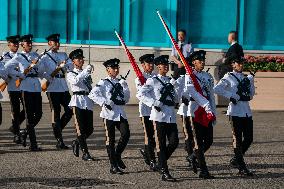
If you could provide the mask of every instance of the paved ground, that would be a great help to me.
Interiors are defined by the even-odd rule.
[[[109,174],[109,166],[104,143],[104,130],[101,119],[98,117],[99,111],[97,106],[94,112],[94,123],[95,131],[88,141],[90,145],[91,153],[98,159],[94,162],[83,162],[81,158],[77,158],[72,154],[71,150],[63,151],[57,151],[55,148],[55,142],[50,124],[50,113],[48,104],[44,104],[44,114],[40,123],[36,129],[40,146],[43,148],[43,152],[33,153],[22,147],[12,143],[12,136],[7,130],[10,125],[10,116],[8,104],[3,103],[3,122],[0,128],[0,188],[105,188],[109,187],[116,188],[224,188],[284,188],[284,124],[283,122],[284,112],[254,112],[254,118],[255,122],[254,131],[254,143],[245,158],[250,168],[254,170],[256,175],[252,178],[241,178],[236,175],[237,170],[232,169],[228,166],[228,162],[232,155],[231,132],[225,115],[223,114],[224,108],[219,108],[218,123],[214,130],[214,144],[207,154],[207,160],[209,169],[216,179],[212,180],[201,180],[187,168],[187,164],[185,160],[185,156],[182,131],[180,122],[179,121],[180,143],[179,147],[173,155],[169,162],[172,175],[179,179],[177,183],[167,183],[160,180],[160,175],[157,173],[150,172],[144,164],[140,155],[138,149],[143,146],[143,130],[140,123],[136,106],[128,106],[126,110],[128,114],[131,130],[131,139],[127,148],[123,156],[127,165],[126,174],[121,176]],[[70,145],[75,136],[72,120],[69,125],[64,131],[64,136],[66,143]]]

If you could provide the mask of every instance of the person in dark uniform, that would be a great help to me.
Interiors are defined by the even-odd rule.
[[[8,83],[7,90],[9,94],[11,109],[12,121],[12,125],[9,129],[14,135],[14,142],[17,144],[21,144],[22,142],[20,134],[20,127],[21,123],[25,120],[25,114],[22,95],[20,89],[16,87],[15,80],[16,82],[17,77],[13,77],[18,71],[19,67],[16,67],[14,71],[13,69],[10,75],[9,73],[6,82]],[[8,46],[10,50],[9,52],[3,52],[2,58],[3,57],[2,63],[3,61],[4,65],[16,55],[19,47],[19,42],[20,38],[19,34],[14,36],[9,36],[6,38],[8,43]],[[22,109],[21,111],[21,107],[22,105]]]
[[[233,71],[226,74],[218,83],[214,88],[215,93],[224,97],[230,100],[227,112],[232,129],[233,139],[234,156],[229,163],[234,167],[238,168],[239,174],[247,176],[252,176],[253,174],[247,167],[243,157],[246,152],[249,148],[253,140],[253,124],[252,113],[250,107],[249,102],[253,97],[255,93],[254,81],[254,77],[251,75],[247,75],[243,73],[243,64],[246,60],[244,58],[238,55],[233,54],[226,60],[231,63]]]
[[[153,121],[149,120],[151,112],[151,107],[149,107],[143,103],[143,102],[139,99],[144,98],[137,95],[137,97],[140,101],[139,104],[139,111],[141,120],[144,130],[145,141],[145,145],[144,149],[140,149],[140,152],[142,155],[146,164],[149,165],[150,169],[154,171],[156,171],[157,170],[155,153],[155,148],[156,146],[154,136],[154,130]],[[141,62],[143,70],[144,70],[143,75],[145,79],[151,78],[156,75],[153,73],[154,65],[153,60],[154,62],[154,54],[145,54],[139,58],[140,63]],[[142,87],[143,86],[140,81],[139,78],[136,78],[135,81],[137,92],[139,95],[139,91]]]
[[[41,60],[45,67],[45,79],[50,83],[46,90],[50,105],[52,114],[52,126],[54,135],[57,141],[56,148],[59,149],[68,149],[63,140],[62,132],[65,127],[71,119],[73,114],[72,109],[68,105],[71,99],[71,94],[70,96],[69,89],[65,77],[66,72],[73,69],[73,65],[71,60],[70,60],[65,52],[58,52],[60,47],[60,34],[51,34],[46,38],[48,41],[48,45],[53,48],[43,56]],[[52,78],[52,74],[57,68],[61,68],[59,72]],[[61,105],[64,109],[64,112],[61,117]]]
[[[186,73],[185,67],[181,61],[181,59],[178,54],[175,48],[173,47],[172,46],[171,58],[174,62],[173,67],[174,74],[173,72],[173,78],[176,79],[180,77],[181,75],[185,75]],[[186,31],[184,30],[179,30],[178,33],[178,45],[185,58],[189,57],[189,56],[194,50],[191,43],[186,43]]]
[[[24,107],[26,115],[26,129],[23,135],[23,146],[26,146],[26,139],[28,134],[30,141],[30,151],[42,151],[38,146],[36,138],[35,128],[39,122],[42,116],[42,104],[41,89],[41,85],[38,77],[42,77],[44,72],[43,65],[37,62],[39,55],[35,52],[32,51],[32,41],[33,37],[30,33],[29,35],[25,35],[20,38],[21,44],[23,51],[14,56],[11,60],[7,62],[5,66],[10,74],[16,69],[14,68],[19,68],[16,76],[22,80],[19,86],[17,86],[22,93],[24,103]],[[26,73],[27,68],[30,68],[28,72]]]
[[[84,58],[82,49],[77,49],[72,51],[69,56],[72,61],[74,65],[74,69],[68,72],[67,79],[70,84],[71,91],[73,92],[69,106],[73,108],[77,138],[77,139],[72,142],[73,152],[76,157],[79,157],[79,145],[83,153],[82,159],[85,161],[93,161],[94,159],[89,153],[87,144],[86,139],[92,134],[94,129],[93,126],[93,107],[94,105],[91,99],[88,98],[88,95],[92,88],[92,84],[91,73],[93,69],[93,65],[89,65],[84,69],[82,68],[84,63]]]
[[[235,31],[230,31],[228,35],[228,43],[230,44],[230,48],[227,51],[222,61],[223,64],[219,66],[219,78],[222,78],[227,72],[231,72],[232,70],[231,63],[228,61],[226,61],[227,58],[233,56],[231,55],[236,55],[240,57],[244,57],[244,54],[242,46],[238,43],[238,33]]]
[[[118,80],[117,76],[119,73],[119,66],[120,60],[115,58],[106,61],[102,64],[106,67],[106,70],[108,75],[105,79],[101,79],[95,87],[94,87],[88,97],[103,108],[99,116],[103,119],[106,132],[106,146],[109,159],[111,165],[110,170],[110,174],[123,174],[123,169],[127,168],[122,160],[121,156],[128,143],[130,137],[130,133],[129,126],[124,108],[125,104],[129,102],[130,96],[130,92],[127,84],[124,78]],[[115,127],[120,131],[121,136],[116,147],[115,146]]]
[[[157,57],[154,61],[158,69],[158,75],[151,78],[148,78],[146,82],[140,90],[138,95],[141,97],[141,101],[149,107],[153,107],[152,108],[149,120],[152,120],[155,129],[156,147],[158,156],[159,166],[160,172],[162,176],[162,180],[165,181],[175,182],[177,180],[172,177],[169,171],[167,162],[170,157],[177,147],[179,142],[177,126],[176,121],[176,117],[175,106],[178,101],[178,96],[176,92],[177,87],[175,79],[167,76],[166,75],[169,70],[169,66],[168,55],[164,55]],[[168,140],[168,146],[167,143],[167,138]]]

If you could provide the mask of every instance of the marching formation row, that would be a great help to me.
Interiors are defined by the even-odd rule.
[[[75,120],[77,138],[72,142],[73,154],[79,158],[80,148],[82,152],[82,159],[87,161],[94,160],[88,150],[87,139],[93,132],[93,108],[95,103],[102,107],[100,115],[104,123],[106,135],[106,147],[110,163],[110,173],[115,174],[122,174],[126,166],[121,157],[130,137],[130,131],[124,107],[128,102],[130,97],[130,92],[125,78],[118,78],[120,60],[115,58],[104,62],[107,76],[92,87],[91,73],[96,71],[92,65],[87,65],[83,70],[84,58],[83,51],[79,49],[74,50],[68,55],[63,52],[59,52],[60,45],[59,34],[52,34],[46,38],[48,42],[49,50],[41,54],[32,51],[32,35],[16,36],[7,37],[9,52],[4,52],[1,58],[0,76],[5,82],[1,84],[2,90],[7,85],[11,104],[12,118],[12,125],[10,129],[14,136],[14,142],[26,146],[26,140],[29,135],[30,151],[41,151],[37,144],[35,129],[42,116],[42,100],[41,91],[46,91],[52,112],[52,126],[57,143],[56,148],[61,149],[68,149],[63,140],[62,131],[73,116]],[[208,72],[204,71],[206,51],[200,50],[190,53],[186,60],[193,71],[189,74],[182,75],[175,79],[167,76],[169,69],[169,56],[163,55],[155,58],[153,54],[145,54],[139,58],[143,69],[143,75],[135,80],[137,91],[136,97],[140,100],[139,107],[140,117],[145,133],[145,149],[140,149],[146,164],[154,171],[160,171],[163,181],[176,181],[169,172],[167,161],[178,146],[179,141],[175,107],[183,121],[183,128],[188,162],[195,173],[199,172],[199,177],[206,179],[215,178],[209,173],[206,163],[204,154],[210,147],[213,142],[213,128],[216,123],[216,107],[214,97],[214,93],[230,99],[227,114],[232,125],[233,137],[234,156],[229,163],[238,169],[240,174],[249,176],[253,175],[247,168],[243,157],[252,142],[253,125],[252,114],[248,102],[254,97],[254,76],[242,74],[244,58],[234,53],[227,59],[233,71],[227,73],[214,87],[214,80]],[[115,132],[117,128],[121,134],[119,141],[115,145]],[[48,81],[41,87],[39,78],[44,78]],[[20,129],[20,125],[26,118],[26,129]],[[60,118],[61,107],[65,108],[64,113]],[[67,82],[69,82],[72,95],[70,95]],[[23,52],[17,52],[20,44]],[[158,73],[153,72],[155,64]],[[22,103],[24,110],[20,109]]]

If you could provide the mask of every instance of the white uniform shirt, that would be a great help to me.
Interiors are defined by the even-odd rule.
[[[9,77],[7,78],[6,82],[8,83],[7,90],[8,91],[20,91],[20,88],[17,88],[15,83],[18,78],[16,77],[15,76],[18,71],[15,70],[13,71],[10,70],[10,73],[13,75],[8,74]],[[10,60],[17,54],[19,53],[15,53],[10,51],[11,52],[3,52],[2,56],[3,58],[2,62],[4,63],[4,67],[6,63]],[[17,67],[16,69],[18,69]]]
[[[176,123],[176,113],[174,107],[175,106],[171,106],[165,105],[161,102],[159,100],[161,96],[161,91],[164,86],[155,78],[158,77],[164,84],[169,83],[171,83],[174,87],[175,90],[173,95],[175,99],[173,99],[175,103],[178,103],[178,97],[176,89],[177,89],[177,84],[175,80],[170,77],[167,76],[163,76],[159,74],[156,77],[148,78],[144,86],[139,90],[139,95],[142,102],[148,106],[152,108],[150,116],[150,120],[157,121],[157,122]],[[159,113],[153,106],[157,106],[161,108],[161,110]],[[169,96],[165,99],[170,100],[172,99]]]
[[[87,69],[81,70],[74,68],[72,72],[68,72],[67,75],[67,81],[69,82],[71,90],[73,93],[76,92],[83,92],[83,91],[88,93],[90,92],[88,88],[84,82],[84,79],[88,78],[90,76],[90,72]],[[87,96],[89,95],[81,95],[73,94],[71,98],[71,100],[69,104],[70,107],[77,107],[81,109],[87,109],[93,111],[94,104],[92,100]]]
[[[139,90],[142,88],[143,84],[142,86],[138,78],[136,78],[135,81],[137,91],[137,95],[136,96],[139,100],[139,111],[140,115],[139,116],[141,117],[146,116],[150,116],[151,112],[151,109],[153,109],[142,102],[139,95]],[[151,74],[143,72],[143,75],[147,81],[148,78],[151,78],[157,74],[151,73]]]
[[[4,66],[4,63],[2,62],[0,62],[0,78],[4,79],[2,80],[7,80],[8,76],[6,70]],[[1,91],[0,92],[0,99],[4,98],[3,97]]]
[[[23,74],[25,69],[29,67],[31,64],[32,60],[36,60],[37,59],[39,55],[35,52],[25,53],[27,52],[21,52],[23,53],[19,53],[6,63],[5,66],[10,76],[11,74],[13,78],[19,78],[19,77],[23,79],[18,89],[22,91],[33,92],[41,92],[41,85],[39,80],[40,79],[38,78],[43,76],[43,68],[40,62],[39,62],[35,65],[33,67],[28,73],[26,76]],[[29,74],[37,75],[37,77],[28,77]],[[19,67],[19,71],[16,74],[15,69]]]
[[[190,42],[190,44],[182,43],[179,41],[178,44],[179,48],[181,48],[181,44],[183,44],[182,51],[183,54],[185,58],[188,57],[189,57],[189,56],[194,50],[194,49],[191,44]],[[172,47],[171,56],[175,56],[176,58],[178,55],[178,54],[174,46]]]
[[[64,92],[69,91],[67,83],[65,78],[55,78],[57,77],[51,78],[51,74],[62,62],[68,60],[62,69],[64,73],[63,74],[61,70],[58,74],[64,75],[67,71],[72,70],[73,70],[74,67],[71,60],[70,60],[65,52],[52,52],[51,50],[47,52],[50,56],[47,55],[44,55],[41,60],[45,68],[45,72],[46,72],[44,77],[48,80],[50,81],[50,83],[47,89],[47,92]],[[52,59],[53,58],[56,61],[53,61]],[[51,56],[52,58],[51,59],[50,57]]]
[[[183,81],[178,81],[179,85],[183,86],[184,84],[184,90],[179,90],[182,95],[180,95],[179,94],[180,100],[182,96],[186,97],[189,101],[189,105],[187,107],[186,105],[182,103],[179,108],[178,113],[180,115],[194,117],[194,113],[198,108],[200,106],[204,108],[206,112],[210,112],[214,113],[215,116],[216,114],[216,106],[214,92],[213,88],[214,86],[214,80],[212,76],[208,73],[203,71],[199,72],[198,73],[195,69],[192,74],[195,74],[198,79],[197,80],[202,90],[204,96],[197,92],[189,75],[184,76],[179,78],[178,80],[182,80]],[[190,100],[191,96],[195,100],[193,101]],[[203,97],[206,96],[207,98]]]
[[[110,100],[112,95],[111,92],[113,85],[105,79],[108,79],[114,84],[119,83],[120,83],[123,89],[124,97],[124,99],[120,99],[128,103],[130,98],[130,92],[127,84],[125,80],[120,80],[116,78],[114,79],[110,77],[106,77],[108,78],[100,80],[96,86],[94,87],[89,95],[89,98],[102,107],[102,110],[100,114],[100,117],[108,120],[119,121],[120,121],[120,117],[122,117],[127,120],[126,114],[124,110],[124,106],[122,105],[117,105],[111,100]],[[104,105],[106,104],[112,106],[112,110],[107,109]]]
[[[224,75],[224,76],[218,83],[214,88],[215,93],[219,95],[223,96],[229,99],[232,98],[230,97],[237,99],[235,100],[239,100],[240,96],[236,94],[238,90],[237,87],[239,83],[236,78],[228,73]],[[227,112],[227,115],[241,117],[251,117],[252,113],[248,101],[237,101],[237,103],[235,106],[231,101],[229,104]],[[250,95],[251,99],[252,99],[255,93],[254,79],[253,76],[249,75],[247,77],[250,81]],[[234,71],[232,72],[240,81],[244,79],[245,75],[242,73],[238,73]]]

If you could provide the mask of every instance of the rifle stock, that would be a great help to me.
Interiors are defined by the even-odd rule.
[[[50,84],[50,83],[51,82],[47,81],[43,83],[41,87],[43,92],[46,92],[48,87]],[[53,79],[57,74],[58,74],[61,69],[61,67],[59,66],[50,74]],[[67,59],[63,62],[66,62],[63,64],[66,64]]]
[[[36,65],[41,58],[43,56],[50,50],[54,47],[53,46],[51,47],[47,50],[43,51],[45,52],[43,53],[42,54],[38,56],[36,61],[31,63],[24,71],[23,74],[26,75],[30,72],[34,65]],[[19,87],[23,79],[21,78],[20,78],[15,81],[17,89]]]
[[[5,80],[4,83],[3,81],[0,85],[0,91],[3,92],[6,88],[8,84]]]

